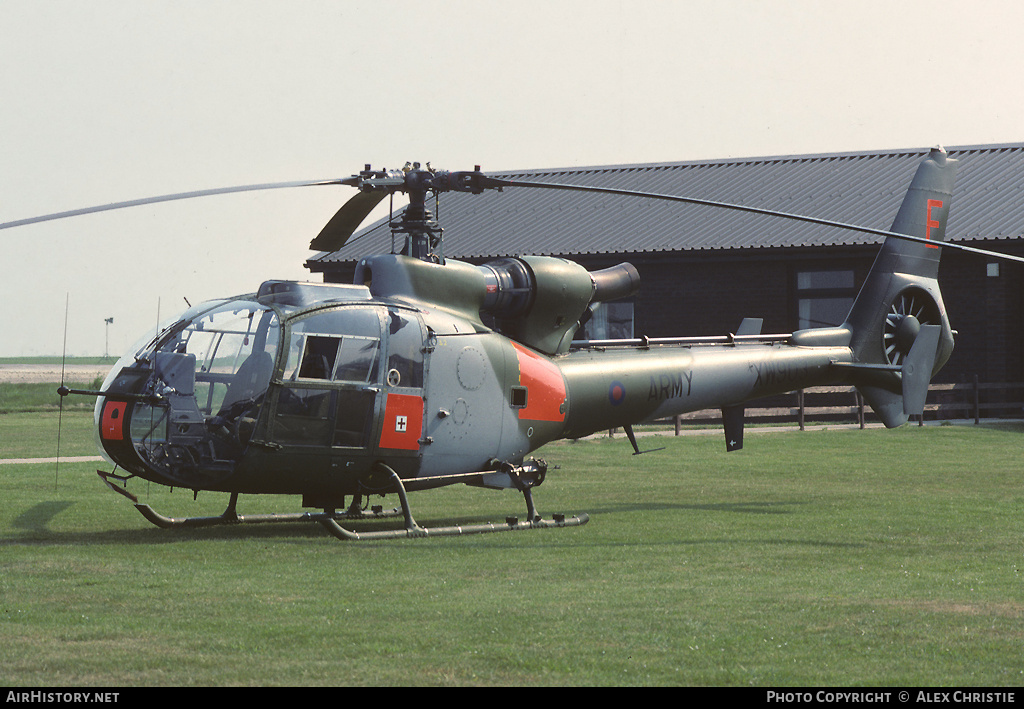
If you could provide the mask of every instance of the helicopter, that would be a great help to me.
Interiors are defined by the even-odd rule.
[[[479,169],[454,173],[411,162],[399,170],[365,169],[347,178],[244,186],[153,197],[0,224],[0,229],[109,209],[230,192],[334,184],[358,189],[309,244],[316,251],[338,251],[384,198],[403,192],[410,201],[400,219],[391,222],[396,248],[358,260],[351,285],[267,280],[254,292],[193,305],[171,324],[135,346],[116,363],[98,391],[59,388],[59,395],[94,395],[95,441],[114,470],[96,472],[111,489],[129,499],[149,522],[164,528],[303,521],[317,522],[338,539],[353,540],[456,535],[585,525],[588,514],[540,516],[531,492],[545,481],[549,464],[531,455],[547,443],[622,427],[639,455],[633,425],[700,409],[721,408],[727,451],[742,449],[745,401],[803,388],[836,383],[855,385],[886,427],[898,427],[923,410],[929,382],[951,355],[955,339],[936,279],[942,247],[999,255],[944,241],[957,162],[937,147],[922,160],[888,232],[752,207],[670,195],[492,177]],[[762,335],[760,321],[748,318],[727,336],[574,340],[580,327],[599,304],[633,295],[641,285],[638,271],[629,262],[594,272],[561,257],[521,255],[475,265],[444,257],[441,227],[427,207],[429,195],[524,188],[592,191],[747,211],[883,235],[884,242],[843,325]],[[455,484],[518,490],[526,503],[525,519],[510,515],[504,522],[425,527],[414,520],[408,493]],[[166,517],[127,490],[133,477],[180,489],[231,493],[224,513],[209,517]],[[304,512],[244,515],[237,512],[239,494],[298,495]],[[353,531],[345,521],[400,517],[402,528]],[[397,494],[399,506],[386,511],[369,498]]]

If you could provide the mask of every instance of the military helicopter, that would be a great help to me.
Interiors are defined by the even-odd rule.
[[[728,451],[742,448],[744,401],[830,382],[855,385],[886,426],[896,427],[922,411],[930,379],[952,354],[954,339],[936,277],[957,164],[938,147],[923,159],[889,232],[744,206],[625,190],[500,179],[475,170],[451,173],[412,163],[401,170],[365,170],[340,180],[264,184],[155,197],[0,224],[1,228],[154,202],[230,192],[337,183],[359,189],[309,245],[316,251],[339,250],[384,197],[405,192],[410,204],[394,223],[395,250],[359,260],[352,285],[267,280],[253,293],[193,305],[169,326],[134,347],[118,361],[97,392],[60,387],[59,394],[94,394],[97,446],[115,469],[97,472],[111,489],[129,498],[148,521],[165,528],[291,521],[316,521],[338,538],[350,540],[451,535],[584,525],[588,514],[540,516],[531,492],[545,480],[549,465],[530,454],[549,442],[622,426],[638,454],[633,424],[696,410],[721,408]],[[640,286],[637,270],[627,263],[592,273],[566,259],[538,256],[504,258],[477,265],[444,258],[440,226],[427,208],[428,195],[516,188],[594,191],[749,211],[885,235],[886,239],[844,324],[765,336],[758,321],[746,320],[729,336],[573,341],[579,325],[597,304],[631,295]],[[425,528],[414,520],[407,493],[454,484],[521,491],[527,514],[497,523]],[[170,518],[158,513],[126,489],[135,477],[172,487],[231,493],[227,509],[217,517]],[[240,494],[299,495],[307,511],[267,515],[238,515]],[[345,520],[403,516],[401,529],[352,531]],[[397,494],[400,506],[388,511],[367,504],[372,495]],[[943,246],[994,255],[959,244]]]

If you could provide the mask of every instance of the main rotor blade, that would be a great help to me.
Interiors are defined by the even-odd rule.
[[[182,200],[207,196],[244,192],[309,186],[354,184],[351,178],[268,183],[209,189],[163,195],[120,202],[66,211],[3,223],[0,223],[0,229],[12,228],[47,221],[67,218],[89,214],[169,201]]]
[[[336,251],[342,248],[350,237],[370,213],[390,192],[379,190],[373,191],[361,191],[351,198],[344,204],[315,238],[310,242],[310,249],[320,251]]]
[[[483,176],[481,183],[485,188],[518,187],[529,187],[641,197],[713,207],[796,220],[831,227],[928,244],[1016,262],[1024,264],[1024,258],[945,241],[941,242],[894,232],[813,217],[755,207],[682,196],[595,186],[588,186],[513,180]]]

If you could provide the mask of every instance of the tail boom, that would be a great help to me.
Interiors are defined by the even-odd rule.
[[[583,348],[554,358],[568,386],[564,437],[578,437],[601,430],[708,408],[722,408],[734,426],[742,419],[742,402],[770,395],[823,384],[846,383],[855,385],[886,426],[898,426],[923,408],[928,382],[951,355],[954,339],[937,281],[941,244],[944,240],[957,163],[938,147],[921,162],[890,230],[918,240],[887,237],[843,325],[798,331],[784,340],[753,342],[747,339],[712,345],[663,345]]]
[[[803,347],[780,343],[766,345],[755,344],[683,347],[679,346],[582,350],[555,359],[565,379],[568,396],[564,437],[576,438],[603,430],[710,408],[727,408],[754,399],[803,388],[843,381],[849,373],[834,365],[853,361],[851,350],[843,346]]]

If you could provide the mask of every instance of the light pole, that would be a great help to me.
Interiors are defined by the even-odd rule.
[[[104,358],[109,357],[109,325],[113,323],[113,317],[109,317],[104,319],[105,325],[105,351]]]

